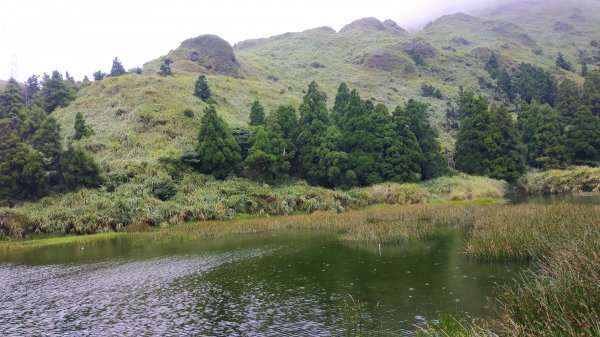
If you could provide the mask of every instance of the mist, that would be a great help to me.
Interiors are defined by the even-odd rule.
[[[384,0],[355,3],[333,3],[320,0],[307,0],[290,3],[272,0],[203,2],[199,1],[191,3],[185,0],[139,3],[111,0],[96,2],[59,0],[53,1],[27,0],[19,1],[5,1],[0,4],[0,11],[3,15],[0,26],[0,79],[8,79],[11,75],[11,60],[17,60],[17,72],[12,72],[21,82],[32,74],[40,74],[54,70],[67,71],[77,79],[89,76],[96,70],[109,71],[112,59],[118,56],[127,69],[142,65],[146,62],[164,55],[185,39],[203,34],[217,34],[232,44],[246,39],[267,37],[288,32],[300,31],[326,25],[338,30],[352,21],[364,17],[376,17],[381,20],[392,19],[406,29],[414,31],[440,16],[457,12],[468,12],[498,5],[503,0],[423,0],[418,2],[405,0]]]

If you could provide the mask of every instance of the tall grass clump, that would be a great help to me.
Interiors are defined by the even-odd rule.
[[[472,227],[467,240],[465,249],[468,255],[478,260],[529,260],[545,256],[560,247],[569,245],[580,240],[587,240],[593,236],[600,241],[600,206],[560,204],[556,205],[524,204],[523,205],[493,206],[474,209],[475,213],[471,219]]]
[[[586,192],[600,192],[600,167],[593,168],[593,167],[582,166],[566,170],[552,170],[541,172],[534,172],[525,174],[519,181],[519,187],[529,193],[560,194]]]
[[[571,242],[569,247],[561,248],[540,259],[532,269],[522,274],[516,285],[502,287],[494,303],[500,318],[493,329],[503,336],[600,336],[600,237],[595,235]]]
[[[434,200],[442,200],[459,201],[485,199],[502,199],[509,188],[506,182],[485,177],[471,176],[461,173],[456,175],[441,177],[424,183],[423,186],[428,194]]]

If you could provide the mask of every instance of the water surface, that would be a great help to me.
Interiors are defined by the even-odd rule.
[[[448,230],[427,239],[394,247],[382,247],[346,244],[327,234],[312,232],[294,232],[242,235],[227,239],[183,241],[145,241],[124,237],[90,243],[42,247],[36,250],[0,252],[0,335],[125,336],[336,336],[344,334],[342,309],[351,297],[367,303],[366,321],[372,335],[410,335],[417,326],[444,313],[466,313],[476,316],[490,315],[486,297],[491,295],[495,283],[504,283],[511,280],[520,266],[469,262],[462,252],[463,232]]]

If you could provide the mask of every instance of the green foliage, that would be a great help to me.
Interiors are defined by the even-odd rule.
[[[250,116],[249,125],[252,126],[264,125],[265,121],[265,115],[263,106],[261,105],[259,100],[255,100],[252,104],[250,110]]]
[[[150,186],[152,196],[162,201],[166,201],[171,199],[175,197],[178,191],[178,189],[176,184],[170,175],[166,174],[161,171],[157,172],[159,173],[153,175],[146,183]]]
[[[443,97],[443,95],[439,89],[434,87],[434,86],[429,84],[423,83],[421,87],[421,96],[426,97],[432,97],[440,99],[444,98]]]
[[[4,92],[0,92],[0,119],[12,119],[17,120],[21,118],[21,112],[25,107],[25,101],[23,96],[22,91],[19,85],[15,79],[11,78],[6,85]]]
[[[206,102],[211,98],[211,91],[209,87],[207,82],[206,77],[204,74],[200,74],[195,84],[194,95],[203,101]]]
[[[168,76],[172,76],[173,74],[170,65],[174,62],[169,58],[165,58],[162,63],[160,67],[159,74],[158,72],[159,75],[164,77]]]
[[[60,127],[54,117],[46,115],[41,108],[35,107],[26,113],[26,117],[21,130],[21,138],[42,155],[44,159],[44,167],[50,174],[51,178],[55,178],[56,174],[59,170],[59,161],[62,150],[62,138],[60,132]],[[51,183],[59,183],[56,181],[51,181]]]
[[[327,186],[329,178],[327,168],[321,167],[320,148],[331,123],[327,112],[326,101],[326,94],[320,91],[315,81],[310,83],[307,91],[303,98],[303,103],[299,106],[300,118],[295,133],[295,143],[298,150],[298,167],[301,177],[305,178],[312,184]]]
[[[586,77],[587,76],[589,72],[588,66],[585,62],[581,64],[581,69],[580,74],[582,77]]]
[[[455,159],[456,169],[470,174],[483,175],[497,179],[503,179],[509,181],[515,181],[525,170],[523,154],[523,148],[511,118],[505,108],[487,104],[480,110],[471,109],[469,117],[465,118],[457,136]],[[488,102],[481,95],[473,100],[480,102]],[[472,107],[480,103],[473,102]]]
[[[250,137],[250,142],[251,146],[248,153],[248,156],[245,161],[249,176],[262,181],[277,181],[280,177],[281,171],[289,170],[289,162],[278,160],[279,153],[274,153],[269,135],[263,126],[258,126],[254,128]]]
[[[566,133],[567,145],[572,158],[573,163],[580,165],[597,165],[600,161],[600,117],[592,115],[590,109],[586,107],[581,107],[575,114],[571,124],[567,128]]]
[[[429,106],[424,103],[410,99],[405,105],[403,109],[397,108],[394,113],[399,128],[399,134],[404,135],[409,138],[404,140],[405,144],[411,144],[410,136],[404,128],[404,125],[408,125],[410,131],[416,138],[421,155],[420,160],[420,171],[422,180],[428,180],[443,175],[446,169],[445,165],[445,161],[441,153],[441,148],[437,136],[437,132],[430,124],[427,117]],[[416,149],[411,151],[416,154]]]
[[[99,70],[93,73],[93,77],[94,81],[100,81],[104,79],[107,75],[107,74]]]
[[[503,69],[498,72],[496,87],[496,91],[502,95],[510,103],[514,102],[515,98],[515,91],[514,91],[512,79],[509,73],[504,69]]]
[[[0,204],[7,203],[11,205],[16,201],[40,196],[44,194],[46,190],[47,177],[44,168],[43,158],[35,151],[28,146],[20,142],[16,133],[6,121],[0,121]]]
[[[23,92],[26,107],[30,108],[32,104],[39,101],[39,93],[41,89],[41,85],[39,82],[39,75],[32,75],[26,80],[25,85]]]
[[[115,57],[112,62],[112,68],[111,66],[110,76],[113,77],[117,77],[123,75],[125,75],[127,73],[124,67],[118,58],[119,57]]]
[[[342,127],[342,122],[344,115],[345,110],[350,98],[350,93],[347,83],[343,82],[338,85],[337,93],[335,97],[334,104],[331,114],[331,117],[334,123],[340,128]]]
[[[578,109],[579,109],[582,103],[579,95],[579,91],[575,82],[565,79],[560,84],[558,88],[558,94],[556,100],[556,108],[562,117],[568,122],[570,122]]]
[[[594,116],[600,117],[600,70],[597,69],[589,72],[585,79],[583,91],[583,100],[585,104],[589,106]]]
[[[196,150],[199,160],[198,168],[202,173],[211,174],[217,178],[222,179],[238,171],[238,167],[241,162],[240,148],[233,137],[232,132],[222,118],[218,116],[214,106],[209,105],[204,111],[199,132],[198,143]]]
[[[268,118],[266,123],[271,124],[275,123],[278,124],[284,139],[291,140],[293,137],[297,127],[298,119],[296,113],[296,109],[290,105],[285,106],[279,106]]]
[[[547,104],[541,105],[534,101],[530,104],[524,103],[521,104],[520,111],[517,124],[524,143],[527,148],[527,164],[533,167],[548,169],[560,167],[568,162],[567,148],[565,146],[565,139],[563,133],[564,127],[563,120],[557,111]]]
[[[75,131],[73,138],[75,140],[79,140],[83,138],[89,137],[92,133],[92,132],[91,128],[86,125],[83,116],[80,112],[78,112],[75,117],[74,129]]]
[[[69,144],[67,150],[62,155],[60,159],[60,164],[65,186],[69,189],[72,190],[82,187],[96,188],[100,186],[102,182],[99,173],[99,169],[91,156],[82,149]]]
[[[496,79],[499,75],[502,70],[501,66],[495,53],[492,53],[491,55],[486,62],[484,68],[493,79]]]
[[[65,81],[62,76],[58,71],[53,71],[51,77],[45,77],[44,79],[42,88],[40,92],[40,99],[42,108],[48,113],[52,113],[55,109],[65,107],[73,100],[75,99],[75,93],[68,81]]]
[[[526,63],[521,63],[514,75],[514,91],[519,94],[520,98],[529,104],[534,100],[542,104],[547,103],[553,106],[557,93],[557,89],[555,81],[551,74],[539,67]]]
[[[249,129],[244,127],[245,128],[233,128],[232,130],[232,134],[236,142],[240,148],[240,153],[242,160],[243,158],[244,161],[248,154],[251,145],[249,140],[250,136],[250,131]]]
[[[555,62],[556,66],[563,69],[568,71],[572,71],[572,64],[564,58],[564,56],[560,51]]]

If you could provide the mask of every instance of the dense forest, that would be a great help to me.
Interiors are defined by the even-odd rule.
[[[436,130],[428,120],[429,105],[412,98],[391,110],[383,104],[361,97],[359,92],[342,83],[338,87],[333,106],[328,109],[326,95],[313,80],[306,90],[300,106],[282,105],[267,115],[258,97],[249,108],[249,128],[232,130],[218,114],[218,106],[212,98],[206,75],[200,75],[190,93],[207,103],[201,122],[196,150],[183,153],[180,162],[220,179],[235,175],[272,184],[286,183],[293,179],[302,179],[314,185],[343,189],[386,182],[416,182],[459,171],[514,182],[529,168],[550,169],[576,165],[597,165],[600,160],[600,71],[587,71],[582,89],[567,78],[558,83],[551,74],[526,62],[511,70],[502,67],[493,53],[484,66],[496,83],[494,89],[502,100],[493,102],[483,94],[460,88],[453,107],[447,114],[449,127],[457,132],[454,154],[442,153]],[[91,83],[86,77],[81,83],[54,70],[51,75],[32,76],[22,85],[11,79],[0,96],[0,199],[7,204],[84,187],[102,186],[99,169],[90,155],[77,142],[93,133],[79,112],[75,117],[73,139],[61,139],[59,126],[51,114],[55,109],[66,106],[75,98],[77,91]],[[95,81],[127,74],[116,57],[110,74],[96,72]],[[172,76],[169,59],[164,59],[159,76]],[[436,92],[425,85],[423,91]],[[564,62],[560,54],[556,64]],[[139,74],[140,68],[130,70]]]

